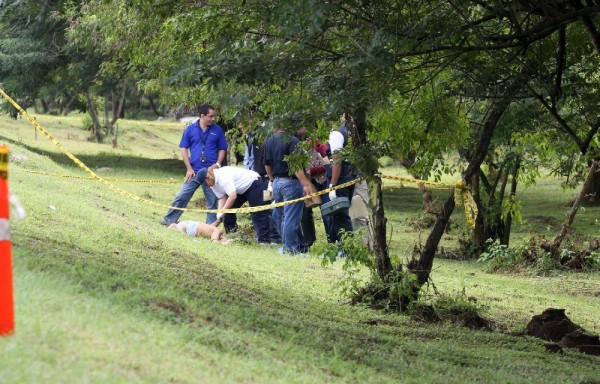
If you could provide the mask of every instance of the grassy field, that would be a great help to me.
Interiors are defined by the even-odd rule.
[[[549,307],[566,308],[568,317],[590,331],[600,333],[600,273],[558,273],[547,276],[487,274],[481,263],[440,260],[435,261],[432,279],[440,291],[450,294],[463,291],[485,307],[484,317],[496,321],[499,329],[493,332],[474,331],[451,324],[425,324],[408,317],[347,304],[334,287],[343,272],[339,262],[324,269],[315,255],[309,258],[281,257],[274,247],[260,247],[238,238],[231,246],[217,246],[204,239],[191,239],[157,224],[180,185],[114,182],[118,187],[158,204],[152,205],[131,200],[94,181],[29,173],[35,171],[77,176],[85,175],[40,134],[36,136],[28,121],[0,117],[0,141],[11,148],[10,185],[28,212],[26,219],[11,222],[17,323],[16,334],[0,339],[0,383],[62,383],[333,382],[463,383],[468,382],[519,383],[600,383],[600,359],[568,350],[563,354],[549,354],[540,340],[510,335],[523,329],[530,317]],[[37,121],[102,177],[182,181],[184,171],[177,148],[183,125],[169,122],[120,121],[119,147],[86,141],[89,134],[81,129],[81,116],[62,117],[37,116]],[[531,188],[519,190],[525,222],[514,227],[516,241],[533,233],[554,234],[577,191],[561,191],[558,180],[547,178]],[[387,182],[385,195],[390,226],[392,255],[406,259],[415,244],[425,240],[429,231],[413,229],[406,221],[418,215],[422,205],[418,191]],[[600,207],[583,209],[574,223],[576,233],[599,234]],[[454,230],[442,241],[445,247],[455,247],[459,229]],[[464,222],[463,211],[459,208],[452,219],[461,227]],[[190,212],[183,217],[200,220],[205,214]],[[441,202],[447,193],[440,191],[434,196]],[[240,218],[245,229],[250,226],[247,216]],[[393,175],[400,170],[391,168],[384,171]]]

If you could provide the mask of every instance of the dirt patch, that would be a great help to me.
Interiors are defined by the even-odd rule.
[[[566,315],[564,309],[559,309],[549,308],[540,314],[533,316],[526,328],[524,334],[553,342],[553,343],[546,345],[546,349],[551,352],[561,352],[563,348],[569,348],[576,349],[584,353],[595,355],[600,355],[600,340],[598,336],[589,334],[580,326],[572,322]]]
[[[449,313],[441,313],[435,309],[435,307],[431,305],[417,305],[412,312],[412,318],[418,321],[431,323],[448,321],[454,324],[460,325],[472,329],[490,331],[492,331],[492,325],[491,321],[484,319],[480,315],[473,311],[453,311]]]
[[[165,299],[151,299],[148,304],[152,307],[164,310],[171,312],[178,317],[182,318],[185,312],[185,307],[181,304],[173,300]]]

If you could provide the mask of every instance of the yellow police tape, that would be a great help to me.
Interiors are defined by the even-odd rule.
[[[104,178],[104,180],[109,181],[121,182],[138,183],[143,183],[166,184],[178,184],[182,182],[175,180],[161,180],[139,179],[115,178]],[[84,179],[93,180],[97,180],[97,178],[90,176],[80,176],[63,174],[53,173],[48,173],[39,171],[35,171],[22,169],[21,171],[28,173],[46,176],[50,176],[66,178]]]
[[[275,208],[305,200],[313,197],[322,195],[334,190],[345,188],[363,180],[361,179],[356,179],[296,199],[260,206],[232,209],[223,209],[219,210],[211,209],[195,209],[175,207],[155,202],[138,196],[122,189],[110,183],[109,181],[145,182],[166,183],[177,183],[177,181],[167,181],[124,179],[115,179],[103,178],[99,176],[65,148],[47,131],[9,96],[0,88],[0,95],[16,108],[22,116],[26,118],[33,126],[50,140],[64,154],[69,158],[78,166],[90,175],[90,177],[84,177],[55,174],[45,174],[56,176],[76,178],[85,178],[100,181],[110,189],[122,195],[137,201],[164,208],[174,209],[184,211],[206,213],[250,213]],[[439,189],[455,189],[455,202],[457,206],[464,203],[467,222],[471,227],[474,227],[474,219],[477,214],[477,208],[469,189],[463,181],[453,184],[446,184],[421,180],[398,176],[378,175],[382,178],[397,180],[410,183],[427,185]],[[35,171],[26,171],[26,172],[42,174]]]

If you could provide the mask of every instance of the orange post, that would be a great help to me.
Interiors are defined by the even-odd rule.
[[[9,222],[9,203],[8,180],[8,148],[5,146],[0,146],[0,336],[12,334],[15,326],[14,315],[13,287],[12,274],[11,248],[11,244]]]

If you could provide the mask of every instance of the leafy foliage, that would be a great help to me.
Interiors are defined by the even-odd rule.
[[[555,259],[550,252],[545,249],[543,245],[546,240],[533,237],[533,238],[514,247],[510,247],[501,244],[497,241],[490,241],[486,249],[481,255],[478,261],[487,263],[489,270],[493,272],[498,271],[518,271],[529,270],[541,274],[561,270],[600,271],[600,247],[598,240],[570,239],[561,246],[559,260]]]

